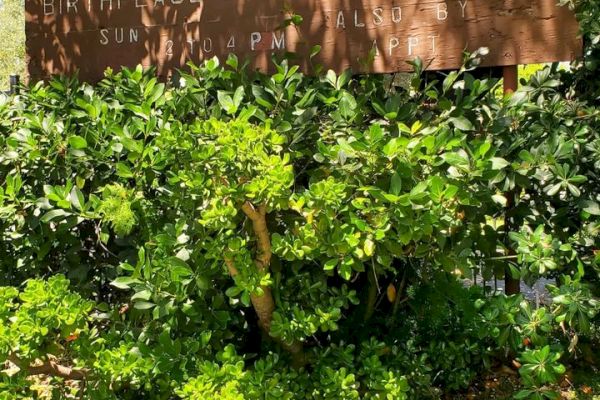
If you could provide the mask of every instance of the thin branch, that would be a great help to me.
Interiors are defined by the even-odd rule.
[[[408,296],[403,298],[407,282],[407,268],[404,268],[403,275],[399,288],[397,292],[396,298],[394,302],[392,313],[392,319],[395,320],[396,316],[397,313],[401,304],[408,300]]]
[[[374,312],[376,307],[378,288],[377,280],[375,270],[371,271],[367,271],[368,285],[368,289],[367,298],[364,316],[363,320],[365,323],[370,320]]]
[[[101,222],[95,224],[95,231],[97,238],[97,244],[105,251],[110,255],[116,258],[120,258],[117,255],[107,248],[105,244],[102,242],[101,237],[101,227],[100,229]]]
[[[227,266],[229,273],[231,277],[235,278],[239,273],[238,269],[236,268],[234,263],[232,259],[226,256],[224,258],[226,266]]]
[[[259,272],[264,273],[268,272],[271,258],[271,248],[270,237],[266,222],[266,205],[262,204],[257,208],[247,200],[241,207],[243,212],[252,221],[253,230],[257,240],[257,248],[254,261]],[[259,319],[259,323],[262,329],[269,335],[270,332],[272,317],[275,307],[271,289],[266,286],[261,286],[263,293],[262,295],[251,294],[250,296],[253,307]],[[231,257],[225,257],[225,263],[228,269],[230,275],[234,278],[240,273]]]
[[[375,282],[378,294],[379,293],[381,293],[381,289],[379,284],[377,275],[375,267],[375,262],[373,257],[371,257],[371,262],[373,275],[375,279]]]

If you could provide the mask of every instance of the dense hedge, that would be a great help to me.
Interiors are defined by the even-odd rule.
[[[548,68],[536,73],[513,97],[497,97],[497,80],[476,78],[472,73],[480,54],[468,56],[462,69],[443,76],[422,73],[419,60],[408,86],[399,86],[392,76],[353,76],[348,72],[307,78],[284,60],[273,75],[250,74],[231,57],[223,67],[214,59],[184,75],[178,87],[167,87],[140,69],[111,73],[95,87],[68,78],[34,85],[0,106],[0,357],[8,367],[0,375],[0,393],[6,398],[30,398],[50,393],[54,398],[315,399],[427,399],[464,390],[486,370],[501,365],[520,367],[519,398],[555,398],[554,386],[566,368],[590,367],[599,361],[591,349],[599,344],[600,190],[600,117],[594,85],[580,85],[594,67],[590,64],[569,72]],[[508,275],[530,283],[541,277],[553,279],[551,302],[538,308],[519,295],[507,296],[461,282],[476,270],[488,278]]]

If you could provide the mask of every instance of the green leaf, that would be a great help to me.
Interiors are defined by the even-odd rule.
[[[580,205],[581,209],[586,212],[592,215],[596,215],[596,216],[600,215],[600,207],[599,203],[591,200],[585,200],[580,203]]]
[[[163,95],[164,94],[165,84],[163,83],[159,83],[161,84],[156,85],[148,99],[150,103],[154,103],[158,101]]]
[[[236,109],[239,108],[244,96],[244,88],[243,86],[239,86],[236,90],[234,94],[233,100],[234,106],[235,104]]]
[[[242,292],[242,288],[241,288],[237,286],[232,286],[228,288],[225,293],[228,297],[232,297],[233,298],[237,296]]]
[[[76,186],[74,186],[70,193],[70,200],[72,205],[78,210],[82,210],[83,206],[85,205],[85,201],[84,196],[80,189]]]
[[[156,306],[155,304],[150,302],[144,301],[139,301],[134,303],[134,308],[140,310],[147,310],[152,308]]]
[[[451,71],[445,79],[444,78],[443,85],[443,92],[446,93],[454,84],[458,78],[458,71]]]
[[[346,260],[340,264],[338,271],[340,275],[344,280],[348,281],[351,279],[352,271],[352,263]]]
[[[337,83],[337,77],[336,72],[330,69],[330,70],[327,71],[325,78],[328,83],[333,87],[335,88]]]
[[[139,300],[144,300],[146,301],[150,299],[152,294],[149,290],[142,290],[144,291],[136,292],[131,298],[132,301]]]
[[[228,65],[235,70],[237,70],[239,65],[238,66],[239,62],[237,57],[234,53],[230,53],[226,61],[227,66]]]
[[[193,272],[187,263],[177,257],[171,257],[168,259],[170,266],[171,264],[170,271],[171,277],[173,281],[178,282],[183,278],[191,276]]]
[[[569,191],[573,196],[578,197],[582,194],[581,193],[580,189],[576,186],[568,182],[567,187]]]
[[[238,107],[235,105],[234,101],[231,96],[224,91],[219,90],[217,93],[218,102],[225,111],[226,113],[231,115],[235,113],[236,112]]]
[[[390,187],[390,193],[394,194],[395,195],[399,195],[401,191],[402,187],[402,180],[400,176],[396,171],[392,176],[391,178]]]
[[[422,181],[418,183],[412,189],[410,193],[410,197],[412,198],[417,196],[425,192],[427,189],[429,185],[427,181]]]
[[[247,291],[243,291],[240,297],[240,300],[243,305],[247,307],[249,307],[251,303],[250,293]]]
[[[475,130],[475,128],[473,124],[466,117],[462,116],[460,117],[454,117],[449,119],[450,122],[458,129],[462,131],[471,131]]]
[[[126,277],[118,277],[110,283],[113,286],[120,289],[130,289],[130,285],[135,283],[139,283],[141,282],[137,279],[128,276]]]
[[[300,25],[303,21],[303,17],[301,15],[295,14],[291,16],[291,20],[292,24],[296,25],[296,26]]]
[[[332,270],[336,267],[338,263],[338,259],[331,259],[326,262],[325,263],[323,269],[326,271]]]
[[[212,71],[216,70],[219,66],[220,65],[219,60],[217,56],[214,56],[214,57],[206,61],[205,64],[206,68],[210,71]]]
[[[68,141],[69,145],[75,149],[85,149],[87,146],[87,142],[83,137],[75,135],[76,136],[73,136],[69,137]]]
[[[316,45],[311,48],[311,49],[309,57],[312,59],[315,56],[321,51],[321,47],[320,45]]]
[[[498,194],[492,196],[493,201],[503,206],[504,207],[506,207],[507,203],[507,200],[505,196]]]
[[[451,199],[455,197],[455,196],[458,192],[459,188],[455,185],[448,185],[445,191],[444,192],[444,198],[447,199]]]
[[[374,254],[375,248],[375,243],[370,239],[366,239],[364,243],[363,249],[366,256],[370,257]]]
[[[402,145],[399,140],[398,138],[393,138],[384,146],[383,151],[384,155],[390,159],[394,158],[400,151],[402,147]]]
[[[61,209],[56,209],[50,211],[40,218],[40,221],[46,223],[51,221],[57,218],[71,215],[71,213],[65,210]]]
[[[442,159],[447,163],[452,166],[465,167],[469,165],[469,160],[467,155],[462,152],[448,152],[441,155]]]
[[[477,148],[476,155],[477,158],[481,158],[481,157],[485,156],[490,149],[492,145],[489,141],[487,141],[483,143]]]
[[[559,192],[562,187],[562,184],[560,183],[556,183],[558,184],[550,185],[544,189],[549,196],[553,196]]]
[[[523,103],[527,100],[528,94],[527,92],[523,91],[517,91],[511,95],[509,102],[509,107],[514,107]]]
[[[134,176],[130,168],[126,164],[122,162],[118,162],[116,165],[116,172],[119,177],[126,178],[131,178]]]
[[[492,167],[492,170],[499,170],[504,168],[509,165],[509,162],[507,161],[503,158],[498,157],[494,157],[490,159]]]
[[[519,153],[519,158],[524,161],[531,163],[533,163],[535,162],[535,158],[533,156],[529,151],[525,150],[521,150]]]
[[[530,398],[535,392],[532,390],[522,390],[515,394],[514,397],[516,399],[530,399]]]
[[[433,176],[435,177],[430,178],[430,196],[432,200],[436,202],[440,202],[443,198],[444,194],[444,181],[441,177],[437,176]]]

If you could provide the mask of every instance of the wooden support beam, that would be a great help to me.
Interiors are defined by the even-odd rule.
[[[518,66],[515,65],[503,67],[503,82],[504,94],[507,95],[514,93],[518,90]],[[505,270],[505,294],[511,295],[520,293],[520,280],[513,278],[508,267]],[[507,207],[505,217],[505,228],[508,232],[513,226],[507,214],[513,206],[514,208],[515,200],[515,191],[511,191],[504,195],[507,197]],[[509,247],[509,253],[514,253]]]

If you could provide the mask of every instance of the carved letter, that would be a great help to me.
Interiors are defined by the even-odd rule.
[[[468,0],[464,0],[464,4],[463,1],[459,0],[459,3],[461,7],[462,14],[463,20],[465,17],[465,10],[467,3]]]
[[[67,0],[67,13],[68,13],[70,8],[73,8],[75,13],[79,12],[78,11],[77,6],[76,4],[78,0]]]
[[[365,27],[365,24],[363,22],[359,22],[358,19],[358,10],[355,10],[354,13],[354,26],[357,27]]]
[[[446,20],[448,17],[448,7],[446,3],[442,3],[437,5],[437,19],[440,20]]]
[[[229,40],[227,44],[227,48],[235,49],[235,37],[232,35]]]
[[[118,43],[123,43],[124,37],[124,28],[115,28],[115,41]],[[120,31],[120,39],[119,36],[119,29]]]
[[[108,35],[108,29],[102,29],[101,28],[100,33],[102,37],[100,40],[100,43],[103,45],[107,45],[109,41],[108,38],[107,33]]]
[[[256,44],[257,44],[261,41],[262,37],[263,36],[259,33],[261,32],[252,32],[251,35],[251,41],[250,39],[251,45],[251,50],[255,51]]]
[[[432,48],[431,46],[432,52],[433,53],[437,52],[436,51],[436,39],[440,37],[439,35],[429,35],[428,38],[430,38],[432,42]]]
[[[275,48],[280,49],[285,49],[285,32],[282,31],[279,40],[276,36],[276,34],[277,33],[273,32],[272,39],[272,44],[271,49],[274,50]]]
[[[109,10],[112,10],[112,0],[100,0],[100,7],[101,5],[100,9],[103,10],[104,10],[104,3],[107,2],[109,3]]]
[[[189,42],[190,48],[190,55],[193,55],[194,51],[194,42],[196,42],[192,39],[188,39],[187,42],[188,44]]]
[[[341,27],[345,28],[345,20],[344,16],[343,11],[339,11],[338,13],[336,25],[336,28],[340,28]]]
[[[139,33],[138,29],[134,28],[130,28],[130,36],[129,34],[130,39],[130,43],[137,43],[139,39]]]
[[[393,52],[393,49],[397,48],[399,46],[400,42],[398,38],[396,37],[391,37],[389,40],[389,55],[391,56]]]
[[[402,10],[400,6],[396,6],[392,8],[392,21],[395,23],[399,23],[402,19]]]
[[[372,10],[373,15],[373,21],[376,26],[382,25],[383,21],[383,17],[382,12],[383,12],[383,8],[379,7],[377,7]]]
[[[409,37],[408,40],[408,54],[409,56],[413,54],[413,48],[417,46],[419,42],[418,38],[416,37]]]
[[[44,11],[44,15],[50,15],[54,14],[54,5],[53,0],[44,0],[43,3]]]
[[[212,52],[212,39],[210,38],[206,38],[203,42],[203,48],[204,52],[208,52],[206,53]]]
[[[372,50],[373,48],[375,51],[375,56],[379,56],[380,54],[379,49],[377,44],[377,40],[373,40]]]

